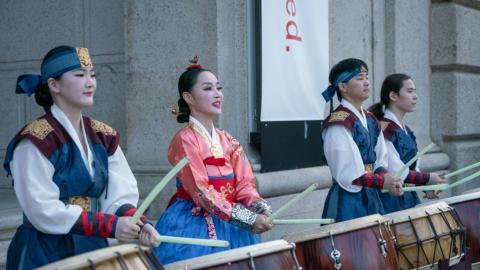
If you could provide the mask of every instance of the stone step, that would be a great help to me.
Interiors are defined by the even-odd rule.
[[[5,269],[6,258],[7,252],[8,247],[15,231],[22,221],[22,211],[16,199],[13,188],[0,188],[0,198],[2,198],[2,202],[0,208],[0,270]]]
[[[2,270],[6,269],[6,258],[8,247],[10,243],[10,240],[5,240],[7,241],[0,241],[0,270]]]

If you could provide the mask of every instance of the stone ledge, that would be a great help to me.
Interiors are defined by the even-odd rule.
[[[10,242],[10,240],[6,241],[0,241],[0,270],[6,269],[6,262],[7,252]]]
[[[255,175],[257,182],[257,188],[261,196],[266,198],[297,193],[301,192],[314,183],[319,184],[318,189],[323,189],[331,187],[331,176],[329,168],[325,166],[320,167],[315,167],[291,170],[263,173],[259,173]]]
[[[12,209],[4,209],[0,210],[0,241],[6,240],[10,240],[15,232],[17,228],[22,222],[22,210],[19,208],[14,208]]]

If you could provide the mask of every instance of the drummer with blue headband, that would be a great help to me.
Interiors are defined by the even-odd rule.
[[[341,104],[334,110],[331,104],[331,114],[323,121],[322,135],[324,154],[332,175],[333,183],[326,198],[322,218],[333,218],[338,222],[378,213],[382,214],[384,212],[382,203],[379,196],[379,191],[383,188],[388,189],[390,194],[398,196],[402,194],[400,178],[390,173],[386,170],[388,164],[387,151],[384,140],[378,120],[369,112],[363,109],[362,104],[370,96],[370,85],[368,77],[368,66],[361,60],[352,58],[341,61],[332,67],[329,76],[330,85],[322,94],[324,99],[332,104],[335,93]]]
[[[19,76],[17,80],[16,93],[30,95],[34,94],[37,104],[46,109],[46,114],[34,120],[21,129],[8,145],[4,165],[5,170],[13,179],[15,193],[23,211],[23,223],[17,230],[8,248],[7,261],[7,269],[33,269],[61,259],[108,246],[107,238],[115,238],[121,241],[130,241],[138,239],[145,245],[158,245],[155,238],[158,234],[150,222],[144,217],[136,224],[132,224],[129,217],[135,213],[139,197],[136,180],[119,145],[119,135],[116,130],[104,123],[82,115],[83,109],[93,106],[93,99],[97,84],[92,62],[87,49],[67,46],[60,46],[49,51],[42,61],[40,75],[30,74]]]

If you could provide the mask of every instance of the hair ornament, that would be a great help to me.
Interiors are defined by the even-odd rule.
[[[191,63],[187,68],[187,70],[196,69],[200,69],[204,67],[200,64],[199,63],[199,59],[198,55],[196,55],[190,60],[188,61]]]
[[[184,114],[175,106],[171,106],[170,108],[169,106],[169,111],[172,116],[175,117],[179,117],[177,116]]]

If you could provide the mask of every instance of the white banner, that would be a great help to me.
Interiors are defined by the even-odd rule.
[[[290,121],[323,120],[325,102],[320,93],[328,86],[329,58],[328,18],[328,0],[261,0],[262,45],[262,88],[261,121]]]

